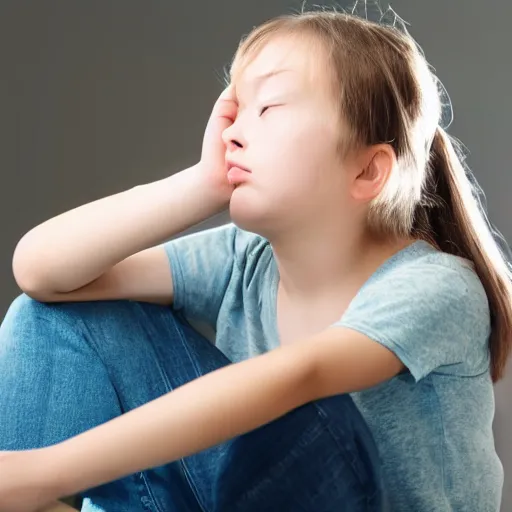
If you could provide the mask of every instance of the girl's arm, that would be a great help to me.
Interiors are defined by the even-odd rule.
[[[226,205],[206,179],[207,172],[199,163],[169,177],[133,188],[80,206],[46,221],[26,233],[16,246],[12,263],[14,276],[19,287],[31,297],[44,301],[55,298],[67,302],[66,294],[71,293],[95,282],[80,298],[87,300],[105,295],[101,288],[114,288],[112,281],[126,281],[126,258],[160,244],[166,240],[224,209]],[[132,269],[129,276],[134,281],[129,287],[134,290],[136,296],[141,294],[141,278],[136,275],[146,271],[141,267],[151,268],[152,260],[139,256],[128,264]],[[119,270],[105,281],[104,274],[117,265]],[[116,296],[131,295],[123,285],[120,293],[113,291]]]
[[[279,348],[260,356],[222,368],[192,381],[161,397],[110,421],[58,444],[37,450],[42,458],[39,467],[44,469],[44,486],[55,490],[55,497],[69,496],[79,492],[145,469],[162,465],[197,452],[254,429],[279,417],[291,410],[311,400],[311,362],[305,358],[305,352],[286,348]]]
[[[308,402],[325,397],[366,388],[389,379],[404,369],[403,363],[390,350],[360,333],[346,328],[334,327],[325,330],[315,336],[280,347],[263,355],[222,368],[192,381],[167,394],[108,422],[56,445],[38,450],[45,460],[40,466],[44,469],[47,486],[57,490],[56,497],[67,496],[151,467],[156,467],[200,451],[257,428]]]

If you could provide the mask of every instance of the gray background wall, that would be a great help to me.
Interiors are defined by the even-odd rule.
[[[0,225],[2,234],[0,256],[0,319],[19,291],[12,277],[11,258],[18,239],[33,226],[66,210],[141,183],[158,179],[198,161],[203,131],[212,106],[221,89],[220,74],[232,56],[241,35],[269,17],[300,7],[300,2],[281,0],[229,0],[181,2],[154,0],[23,1],[3,0],[0,4],[0,174]],[[449,132],[461,139],[471,151],[468,161],[487,195],[489,215],[510,243],[512,236],[510,196],[512,175],[509,163],[512,75],[510,54],[512,3],[498,0],[395,0],[391,6],[410,24],[409,30],[421,45],[451,95],[456,115]],[[508,404],[512,382],[512,372],[497,388],[496,442],[507,473],[502,510],[512,510],[512,449],[507,441],[507,431],[512,423],[512,407]]]

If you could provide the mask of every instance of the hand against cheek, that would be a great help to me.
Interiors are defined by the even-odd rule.
[[[225,158],[226,150],[226,146],[222,138],[223,132],[234,123],[238,112],[238,105],[235,98],[233,85],[229,85],[221,94],[218,98],[214,106],[206,128],[203,140],[201,160],[200,163],[205,175],[205,179],[209,181],[212,187],[218,190],[228,204],[234,188],[227,180],[227,171]]]

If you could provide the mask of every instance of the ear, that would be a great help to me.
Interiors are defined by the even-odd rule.
[[[356,200],[365,202],[373,199],[379,194],[389,177],[397,160],[394,149],[388,144],[378,144],[372,146],[362,153],[358,166],[358,171],[351,185],[351,195]]]

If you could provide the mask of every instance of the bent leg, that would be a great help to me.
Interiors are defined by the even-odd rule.
[[[45,304],[21,296],[13,303],[0,329],[0,417],[7,418],[0,423],[0,450],[36,448],[60,442],[157,398],[191,380],[230,363],[219,350],[179,318],[171,309],[151,304],[127,301]],[[146,510],[162,512],[280,511],[284,510],[326,512],[333,510],[362,511],[382,510],[382,486],[377,451],[367,426],[348,395],[340,395],[307,404],[270,423],[241,436],[178,461],[144,471],[84,492],[84,511],[131,512]]]
[[[128,301],[109,301],[43,304],[22,294],[12,303],[0,329],[0,450],[17,450],[44,447],[61,442],[140,406],[203,374],[230,363],[222,353],[180,321],[171,309],[153,304]],[[180,461],[162,467],[135,474],[84,492],[83,510],[133,512],[141,510],[162,511],[202,511]]]

